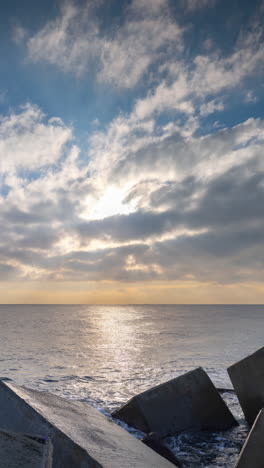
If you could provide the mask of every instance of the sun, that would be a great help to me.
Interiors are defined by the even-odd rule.
[[[132,207],[125,201],[126,195],[126,191],[117,187],[112,186],[107,188],[101,197],[96,201],[94,208],[90,211],[89,215],[89,219],[97,220],[106,218],[112,216],[117,215],[128,214],[132,211]]]

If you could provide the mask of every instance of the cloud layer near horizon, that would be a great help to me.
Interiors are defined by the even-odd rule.
[[[230,98],[239,87],[243,101],[254,99],[255,91],[250,85],[250,79],[263,73],[264,55],[261,21],[254,16],[246,29],[241,30],[232,48],[225,54],[207,40],[203,52],[187,60],[185,36],[192,25],[184,25],[171,16],[169,1],[161,0],[152,1],[134,0],[127,6],[122,24],[103,33],[96,16],[100,3],[84,7],[70,2],[65,3],[57,18],[51,20],[33,34],[20,28],[28,61],[56,66],[66,74],[76,73],[78,77],[93,74],[95,81],[122,91],[127,88],[138,89],[130,109],[117,114],[106,126],[95,128],[85,149],[76,144],[74,126],[67,125],[58,116],[47,116],[36,104],[26,103],[21,109],[14,109],[0,118],[0,147],[2,156],[0,163],[0,279],[14,281],[114,281],[121,282],[170,281],[227,284],[257,282],[263,281],[264,130],[264,119],[249,117],[229,126],[218,123],[216,119],[208,124],[208,116],[228,110]],[[198,3],[190,0],[182,5],[187,16],[197,10]],[[211,8],[216,2],[199,2],[199,8]]]

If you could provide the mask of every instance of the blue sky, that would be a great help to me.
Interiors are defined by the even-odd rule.
[[[264,199],[263,158],[264,125],[263,114],[263,68],[264,62],[263,31],[264,1],[191,0],[69,1],[28,2],[13,1],[2,7],[2,27],[0,35],[0,199],[2,232],[0,236],[0,278],[4,302],[12,302],[14,289],[19,302],[263,302],[263,203]]]

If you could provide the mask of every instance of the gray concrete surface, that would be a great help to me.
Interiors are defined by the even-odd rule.
[[[186,430],[225,430],[237,424],[236,421],[205,371],[201,367],[144,392],[134,397],[119,409],[113,413],[113,416],[125,422],[129,425],[144,431],[145,432],[157,432],[163,436],[165,436]]]
[[[227,370],[246,418],[247,422],[251,425],[253,424],[259,412],[264,406],[264,348],[262,348],[231,366]]]
[[[264,468],[264,410],[261,410],[254,423],[244,445],[239,458],[236,468]]]
[[[52,468],[52,445],[50,441],[39,437],[13,432],[0,430],[0,467],[5,468]]]
[[[109,420],[94,408],[84,403],[64,399],[49,393],[41,392],[0,381],[0,426],[5,430],[31,433],[50,437],[53,445],[53,468],[84,468],[88,467],[123,468],[169,468],[173,465],[113,422]]]

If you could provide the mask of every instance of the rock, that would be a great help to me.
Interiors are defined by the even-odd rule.
[[[227,369],[231,380],[247,421],[251,426],[253,424],[259,412],[264,406],[264,348],[262,348],[231,366]]]
[[[264,410],[262,409],[256,419],[254,423],[243,447],[237,464],[235,468],[264,468]]]
[[[119,409],[111,415],[144,432],[156,432],[160,433],[162,437],[182,431],[193,430],[224,430],[238,424],[205,371],[201,367],[194,370],[135,396]]]
[[[54,446],[53,461],[53,468],[85,468],[89,467],[120,468],[168,468],[172,466],[170,462],[161,457],[112,421],[110,421],[94,408],[86,404],[71,400],[67,400],[51,394],[37,391],[9,383],[0,382],[0,426],[5,430],[39,434],[43,437],[50,437]]]
[[[16,468],[18,467],[29,468],[52,468],[52,445],[50,440],[36,436],[0,430],[0,467]]]
[[[173,453],[162,441],[160,437],[157,433],[149,433],[141,439],[142,442],[153,450],[160,455],[166,459],[179,468],[181,466],[179,461]]]

